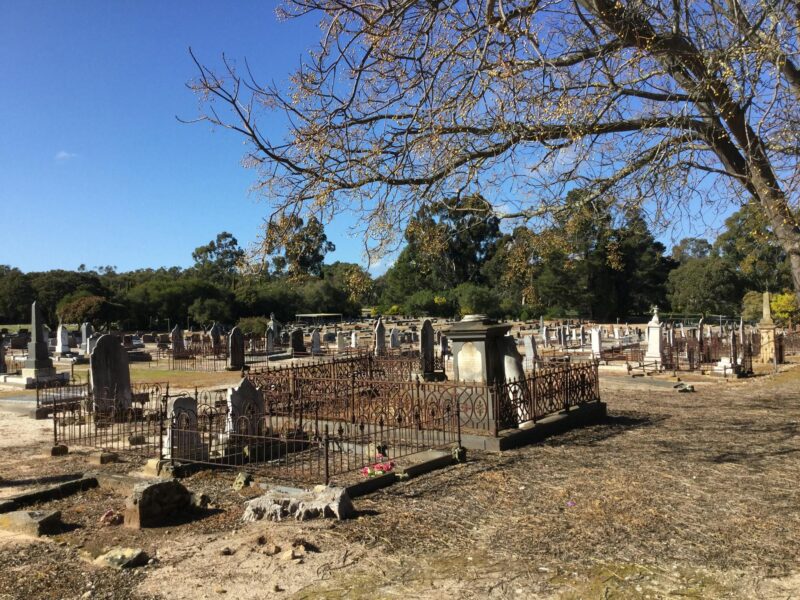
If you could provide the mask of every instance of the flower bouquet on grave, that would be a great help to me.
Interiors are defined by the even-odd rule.
[[[386,474],[390,472],[394,469],[395,465],[394,461],[388,460],[388,457],[382,454],[377,454],[377,462],[372,465],[366,466],[361,469],[361,473],[366,477],[374,477]]]

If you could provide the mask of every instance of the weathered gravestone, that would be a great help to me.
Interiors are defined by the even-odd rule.
[[[385,353],[386,345],[385,327],[381,316],[379,317],[376,322],[374,329],[374,345],[373,343],[374,354],[377,356],[381,355]]]
[[[86,342],[86,356],[90,356],[96,345],[98,340],[103,336],[99,333],[92,333],[89,337]]]
[[[52,361],[49,356],[48,349],[48,341],[45,332],[42,316],[37,303],[33,301],[31,310],[32,314],[31,327],[31,340],[28,346],[28,355],[22,370],[22,376],[36,379],[56,376]]]
[[[261,420],[265,412],[264,400],[261,394],[248,378],[243,378],[240,382],[238,387],[228,389],[227,400],[228,412],[226,426],[226,434],[231,435],[257,436],[261,429]],[[247,443],[247,440],[233,440],[242,443]]]
[[[338,332],[336,336],[337,352],[345,352],[347,347],[347,334],[344,332]]]
[[[314,328],[311,333],[311,351],[312,355],[316,356],[322,354],[321,343],[321,339],[320,332],[318,328]]]
[[[591,350],[593,358],[598,358],[601,356],[602,342],[602,330],[599,326],[591,329]]]
[[[274,352],[275,346],[275,333],[272,328],[268,328],[266,332],[266,351],[268,355]]]
[[[401,346],[400,341],[400,337],[399,333],[394,326],[390,331],[390,348],[395,349],[399,349]]]
[[[184,352],[185,348],[183,334],[181,330],[177,324],[170,333],[170,340],[172,345],[172,349],[173,355]]]
[[[434,332],[430,319],[425,319],[422,325],[420,337],[420,355],[422,363],[423,376],[427,379],[434,374]]]
[[[208,334],[211,340],[212,345],[215,352],[217,352],[220,346],[221,341],[223,332],[222,327],[215,321],[212,326],[209,330]]]
[[[549,347],[549,331],[547,325],[542,325],[540,329],[541,338],[542,344],[545,348]]]
[[[197,399],[190,395],[176,397],[170,400],[167,409],[171,425],[165,432],[163,445],[164,459],[180,459],[200,461],[208,460],[207,451],[198,427],[197,406]]]
[[[351,348],[357,348],[358,346],[358,333],[354,330],[351,334]]]
[[[69,335],[67,328],[62,324],[58,325],[56,336],[55,352],[57,356],[62,356],[70,354]]]
[[[281,339],[282,326],[280,322],[275,319],[274,313],[270,313],[270,319],[268,323],[268,328],[273,330],[276,339]]]
[[[242,370],[245,366],[245,342],[243,333],[239,327],[234,327],[229,334],[229,343],[227,365],[227,370]]]
[[[662,349],[662,339],[661,335],[663,324],[660,323],[658,316],[658,310],[655,306],[653,312],[653,316],[647,326],[647,330],[648,344],[646,353],[644,359],[648,362],[652,361],[660,365],[662,358],[661,347]]]
[[[526,335],[523,339],[525,354],[525,364],[527,368],[531,370],[535,368],[536,360],[538,359],[536,342],[534,336],[530,335]]]
[[[302,329],[298,328],[294,328],[291,333],[291,347],[293,352],[302,353],[306,353],[306,348],[304,342]]]
[[[518,350],[515,337],[508,335],[503,338],[501,346],[503,353],[503,363],[504,377],[507,384],[505,388],[507,397],[512,406],[517,406],[517,418],[518,424],[532,419],[526,400],[528,394],[522,357]]]
[[[112,409],[119,411],[131,409],[132,393],[131,387],[128,356],[118,337],[113,335],[102,335],[98,340],[90,356],[90,380],[95,410],[99,412],[108,412]]]

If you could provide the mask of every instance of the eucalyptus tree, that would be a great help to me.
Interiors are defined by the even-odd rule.
[[[275,214],[315,214],[324,219],[349,210],[357,215],[369,247],[381,251],[403,234],[403,223],[422,206],[459,194],[477,194],[493,199],[491,210],[496,218],[521,220],[534,230],[567,209],[562,200],[570,189],[592,190],[582,200],[587,205],[612,194],[622,213],[634,206],[662,226],[704,210],[749,202],[756,204],[791,261],[794,286],[800,298],[800,227],[797,216],[800,143],[797,3],[783,0],[285,0],[282,15],[318,17],[322,39],[285,86],[264,84],[251,72],[225,60],[217,69],[198,62],[199,75],[191,84],[209,102],[199,118],[236,131],[251,143],[246,162],[259,170],[259,183],[273,201]],[[260,124],[267,110],[285,113],[288,132],[284,138],[267,135]]]

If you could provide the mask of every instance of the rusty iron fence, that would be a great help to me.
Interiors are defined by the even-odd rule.
[[[800,332],[787,332],[782,335],[783,353],[786,355],[795,355],[800,354]]]
[[[267,395],[262,411],[233,416],[227,406],[198,405],[196,410],[182,409],[173,411],[170,425],[168,457],[187,463],[229,467],[268,472],[272,477],[295,481],[329,482],[333,478],[365,468],[379,461],[378,455],[394,460],[425,450],[461,445],[457,402],[444,398],[418,398],[410,405],[404,397],[355,395],[355,404],[338,402],[310,394],[311,380],[301,380],[293,392]],[[313,387],[320,391],[327,386],[325,382],[314,380]]]
[[[58,387],[37,389],[37,403],[53,408],[53,431],[54,443],[90,447],[108,451],[120,451],[144,457],[157,457],[162,454],[166,420],[166,407],[169,391],[169,384],[139,384],[132,386],[130,399],[112,390],[91,390],[89,384],[68,384]]]
[[[133,386],[131,399],[115,390],[92,390],[86,383],[39,389],[40,403],[53,407],[54,443],[92,447],[193,464],[263,471],[276,478],[297,481],[329,481],[377,463],[379,454],[392,461],[425,450],[460,446],[462,432],[496,437],[500,431],[579,405],[599,400],[598,361],[544,367],[522,379],[489,385],[478,382],[424,381],[417,375],[418,356],[401,360],[362,355],[326,364],[316,363],[281,367],[247,375],[252,399],[236,408],[227,389],[171,394],[168,385]]]

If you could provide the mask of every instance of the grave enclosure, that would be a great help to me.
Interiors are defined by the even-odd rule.
[[[39,390],[39,403],[53,409],[54,443],[99,448],[166,460],[176,464],[244,468],[293,483],[338,481],[359,475],[357,471],[376,462],[379,454],[395,460],[429,449],[486,446],[524,423],[531,424],[545,416],[589,404],[600,406],[596,362],[559,365],[515,378],[490,381],[444,381],[427,371],[431,364],[417,352],[412,355],[363,353],[250,371],[235,388],[176,395],[165,385],[94,389],[83,383]]]

